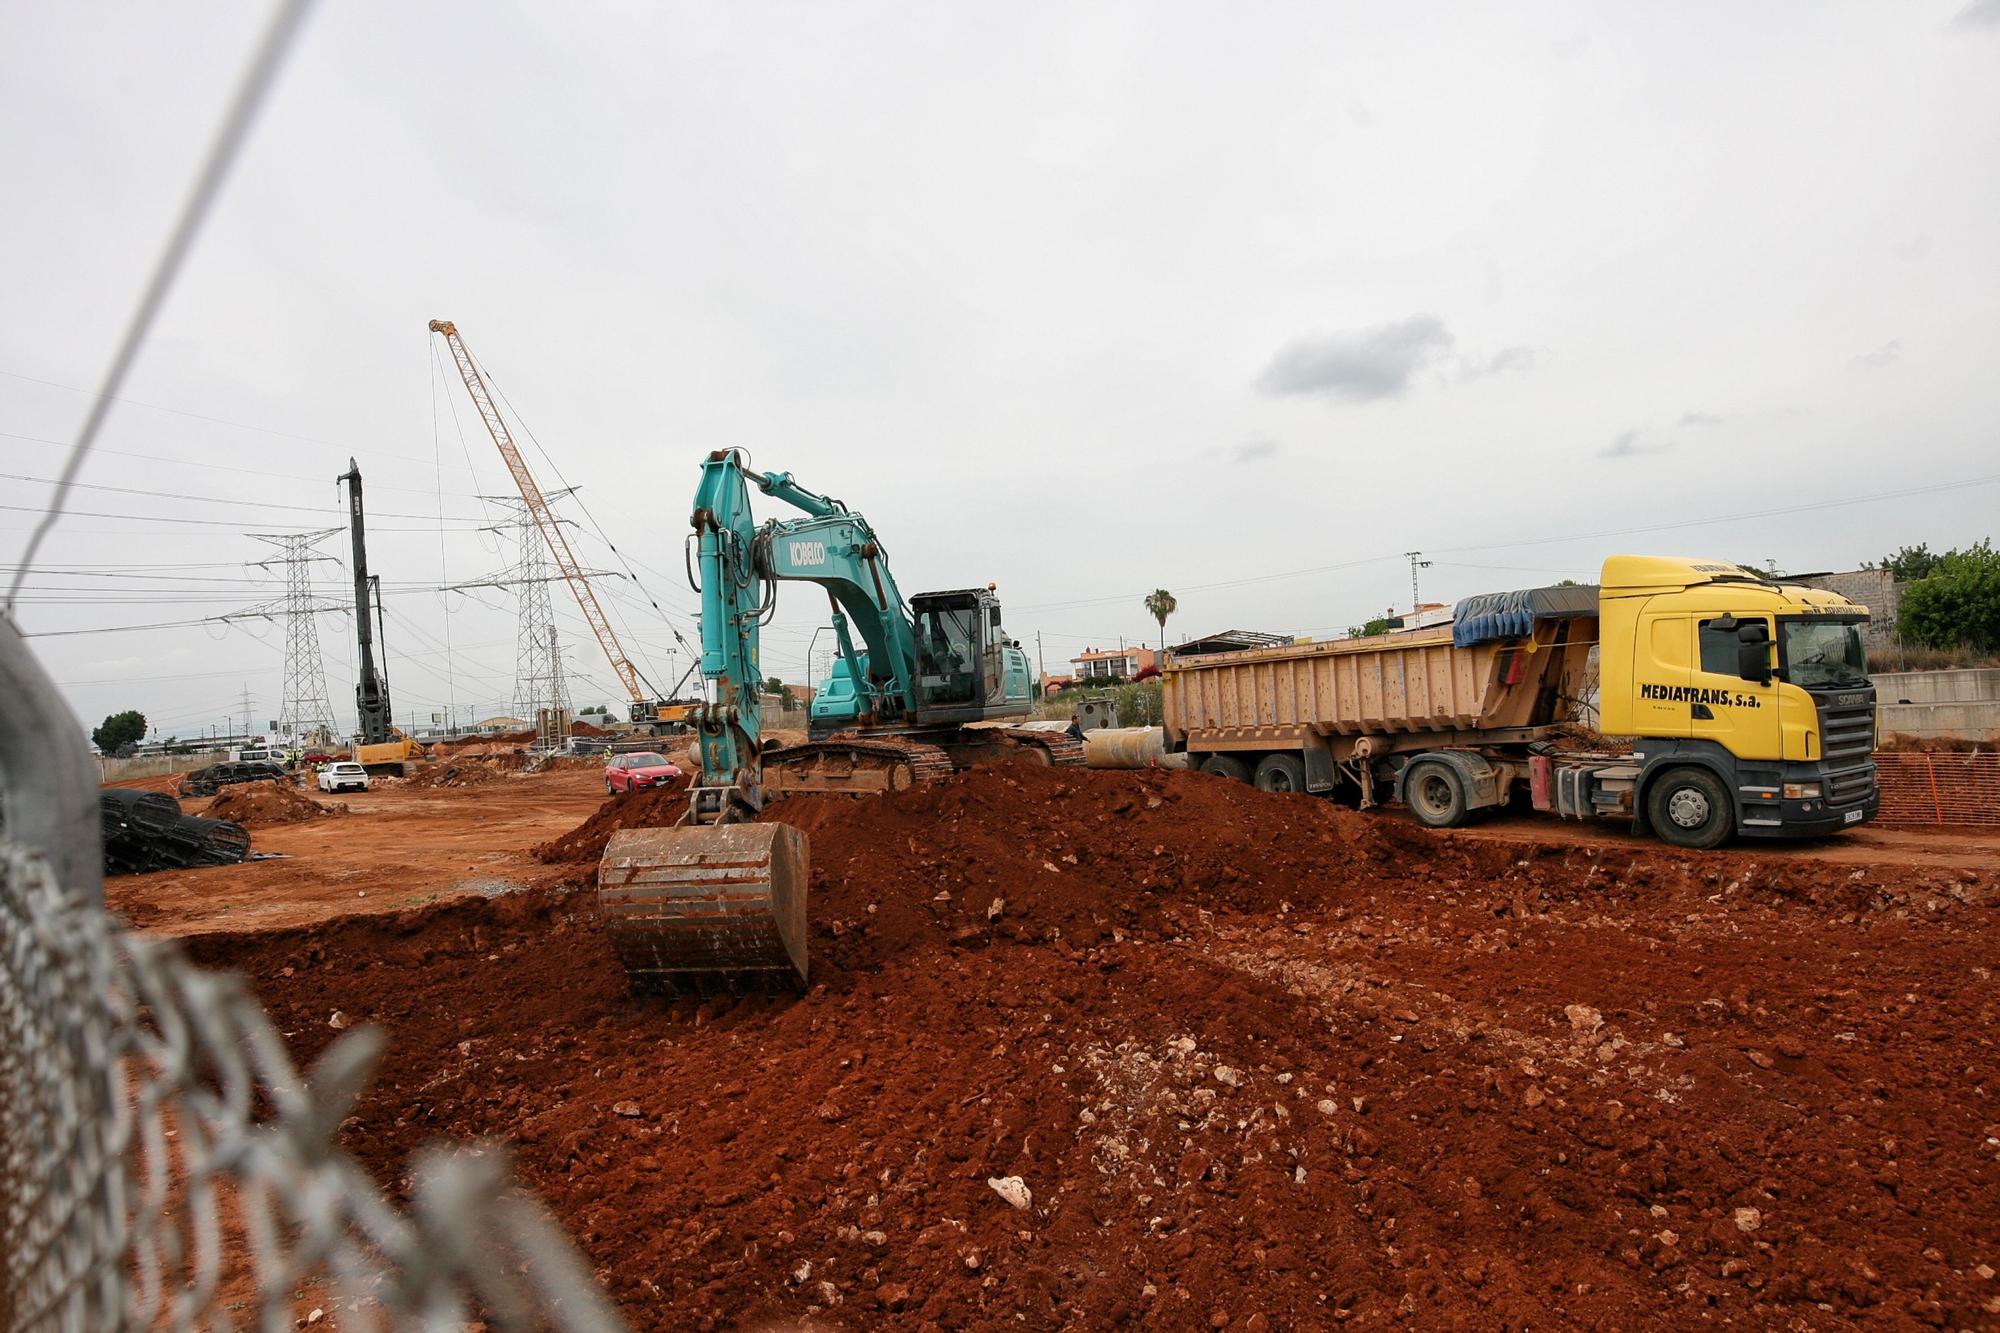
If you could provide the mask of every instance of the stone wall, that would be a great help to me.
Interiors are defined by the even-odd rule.
[[[1871,657],[1896,647],[1900,597],[1900,586],[1886,570],[1863,569],[1799,578],[1795,582],[1836,593],[1870,610],[1871,619],[1864,629],[1864,645]]]
[[[2000,742],[2000,669],[1987,668],[1916,672],[1872,672],[1878,703],[1878,734],[1884,737],[1897,734],[1923,739],[1956,739]]]

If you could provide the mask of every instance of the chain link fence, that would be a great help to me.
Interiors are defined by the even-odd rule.
[[[501,1329],[609,1330],[624,1327],[566,1235],[537,1202],[513,1185],[505,1151],[495,1147],[429,1151],[415,1163],[409,1208],[394,1206],[334,1139],[371,1074],[384,1038],[373,1028],[349,1031],[302,1077],[264,1011],[237,976],[193,968],[172,943],[130,934],[99,908],[57,886],[43,857],[0,837],[0,1291],[0,1330],[293,1328],[296,1294],[311,1287],[332,1327],[456,1330],[475,1317]]]

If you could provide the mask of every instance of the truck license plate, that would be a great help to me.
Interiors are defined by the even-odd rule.
[[[1849,824],[1858,822],[1863,818],[1865,811],[1858,809],[1846,812],[1844,816],[1844,822]]]

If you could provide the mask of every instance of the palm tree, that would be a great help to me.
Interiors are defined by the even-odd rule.
[[[1144,598],[1144,607],[1160,626],[1161,634],[1161,654],[1164,658],[1164,628],[1167,620],[1177,609],[1177,600],[1169,590],[1157,589]]]

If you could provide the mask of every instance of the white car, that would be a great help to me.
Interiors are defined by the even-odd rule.
[[[320,791],[330,793],[352,790],[366,792],[369,788],[369,776],[360,764],[351,762],[335,762],[323,766],[318,773],[317,782]]]

